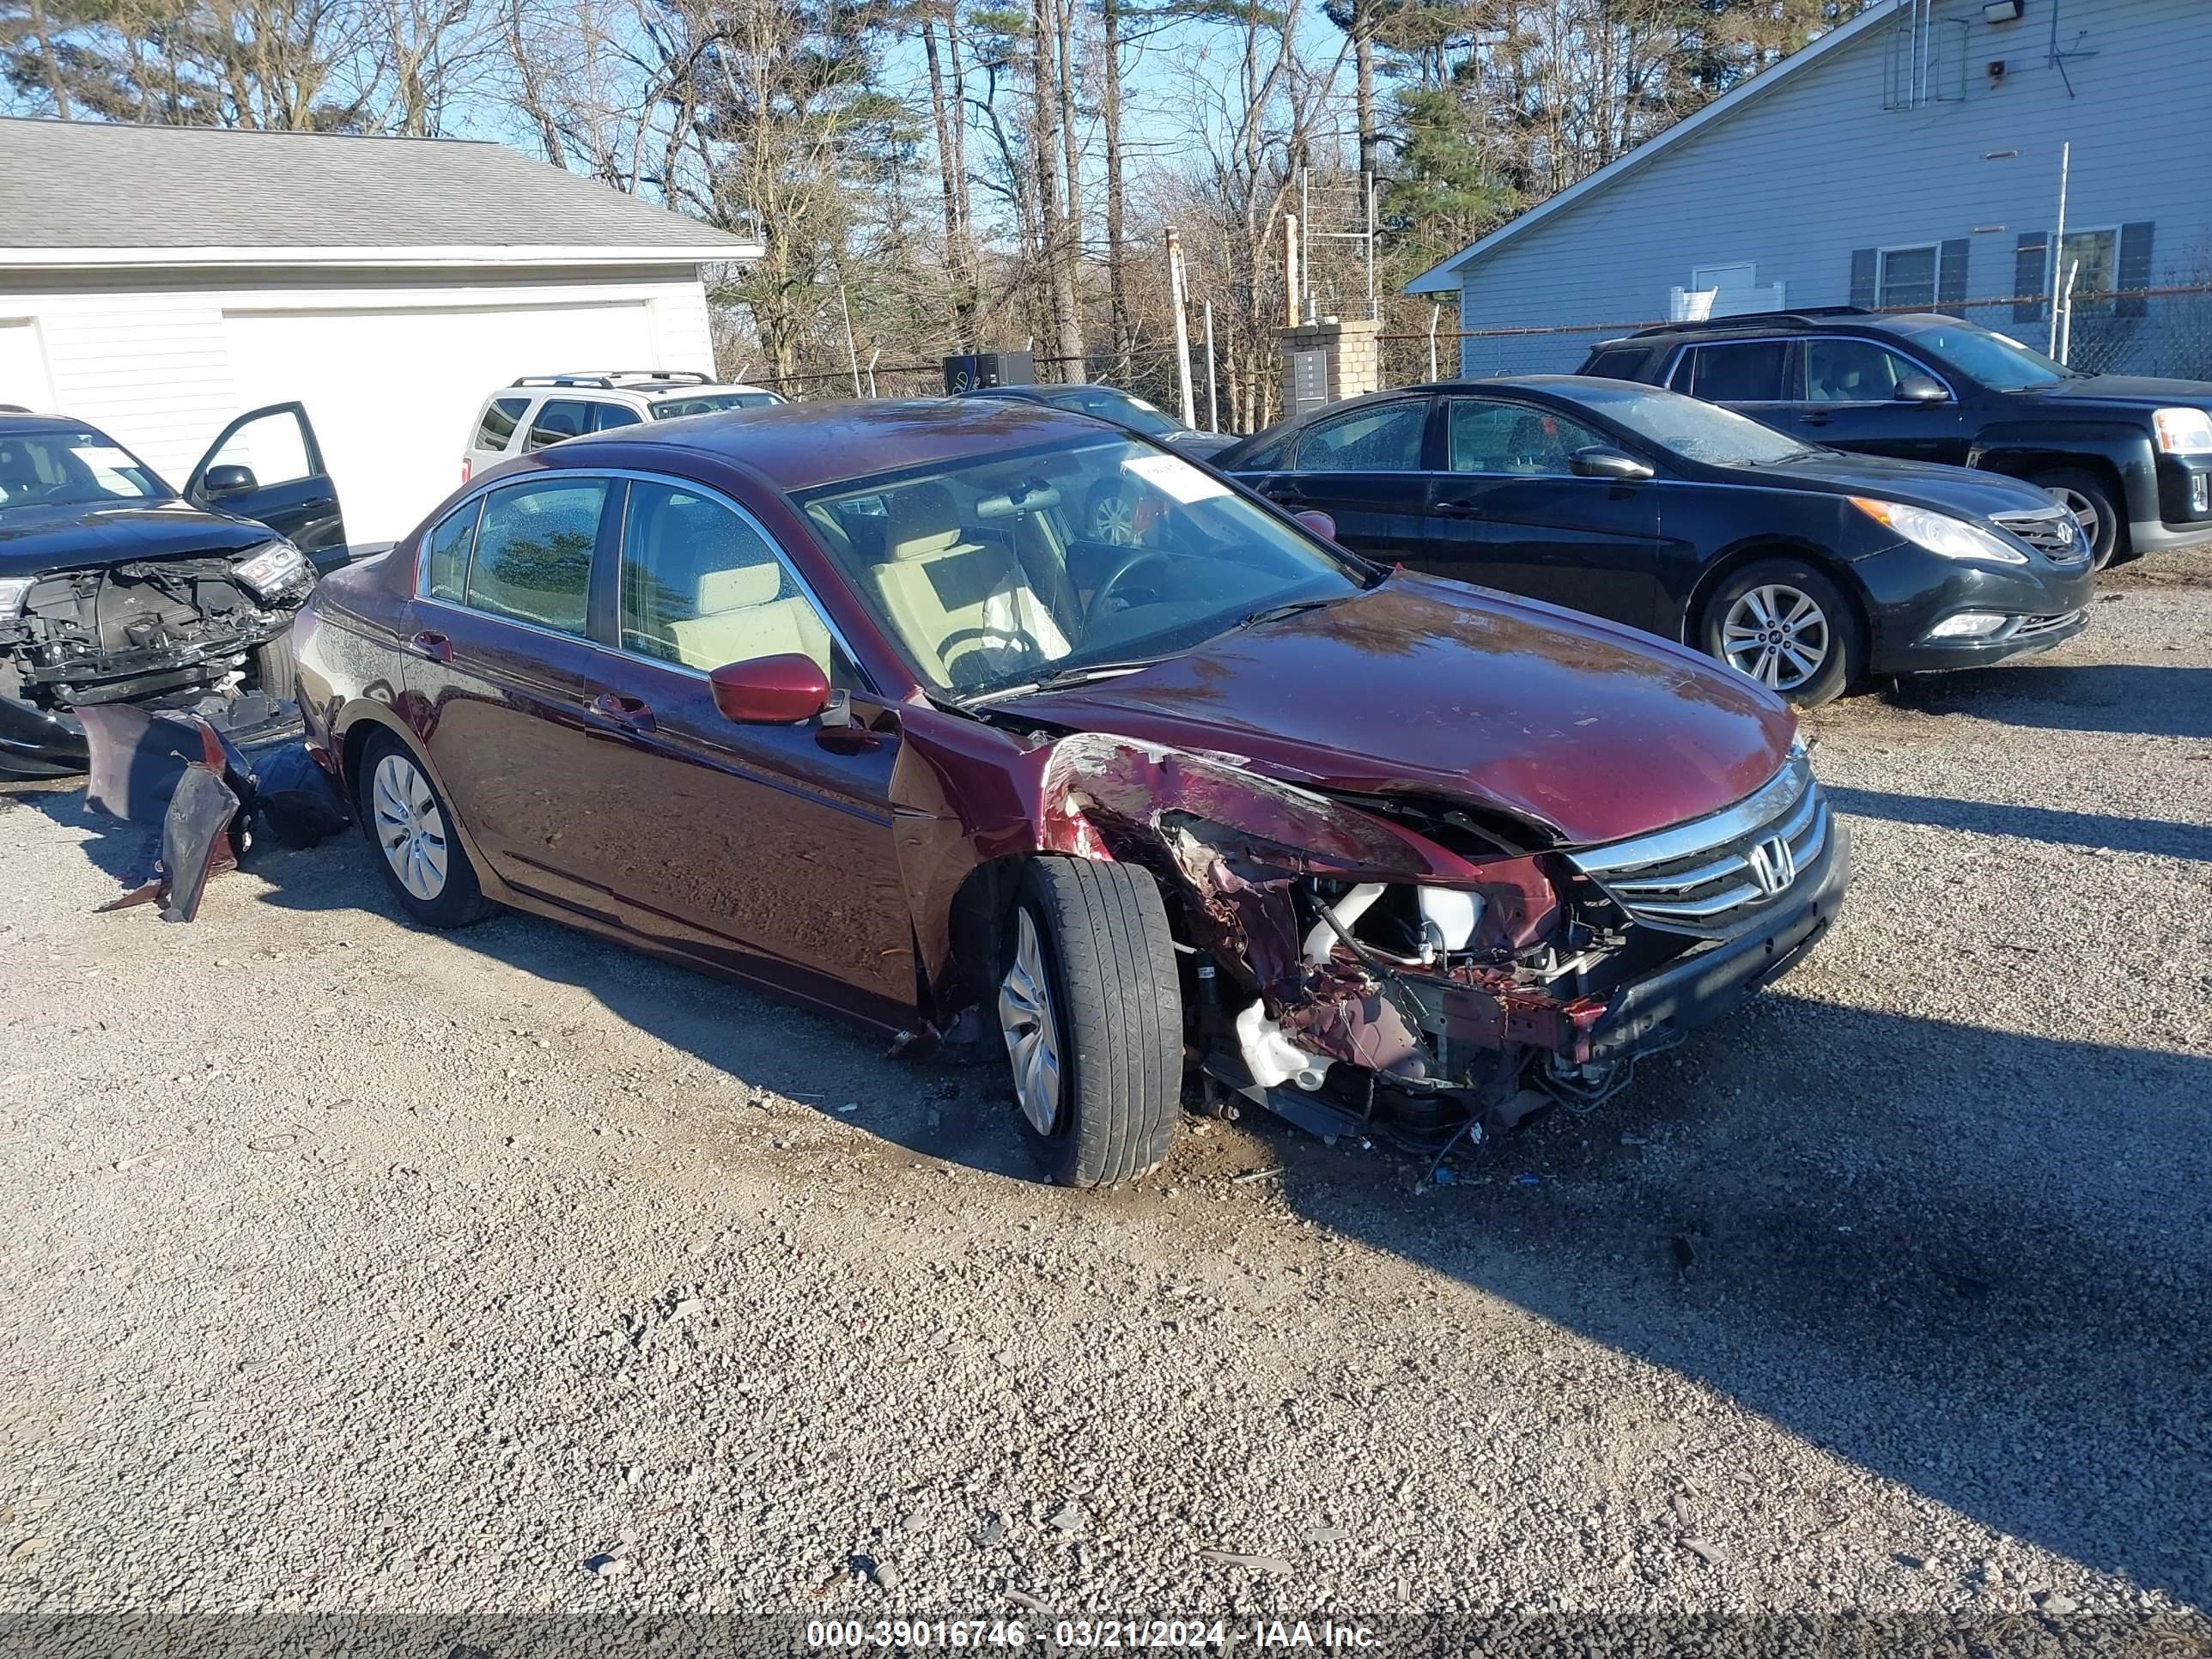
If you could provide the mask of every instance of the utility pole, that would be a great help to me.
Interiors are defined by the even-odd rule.
[[[2060,349],[2060,313],[2063,298],[2063,267],[2070,161],[2070,140],[2062,144],[2062,158],[2058,194],[2057,230],[2050,254],[2051,313],[2048,352],[2056,358]]]
[[[1219,428],[1212,308],[1210,299],[1203,303],[1203,313],[1209,413],[1208,430],[1218,432]]]
[[[856,399],[863,397],[861,375],[845,283],[840,280],[839,293],[848,350],[848,362],[851,370],[854,394]]]
[[[1295,327],[1303,322],[1299,264],[1299,221],[1296,216],[1285,216],[1285,263],[1286,300],[1286,325]]]
[[[1165,228],[1164,239],[1168,258],[1182,421],[1186,428],[1196,425],[1187,316],[1187,303],[1182,259],[1178,234],[1173,226]]]

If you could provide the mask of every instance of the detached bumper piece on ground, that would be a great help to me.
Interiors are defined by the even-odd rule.
[[[90,751],[87,805],[147,831],[136,866],[144,878],[101,911],[156,902],[165,921],[189,922],[195,919],[210,877],[240,864],[254,843],[256,824],[287,844],[307,845],[344,827],[348,816],[327,780],[296,743],[264,751],[250,760],[224,732],[198,714],[158,713],[121,703],[79,710]]]

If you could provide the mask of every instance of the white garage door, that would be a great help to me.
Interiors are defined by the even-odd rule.
[[[17,404],[35,412],[52,412],[54,408],[53,392],[39,325],[35,319],[0,318],[0,404]]]
[[[459,482],[465,441],[486,394],[522,374],[599,366],[659,367],[649,302],[640,301],[599,305],[228,313],[224,319],[240,410],[295,399],[305,404],[337,486],[351,541],[392,540],[409,531]]]

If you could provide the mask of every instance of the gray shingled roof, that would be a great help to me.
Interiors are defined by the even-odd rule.
[[[703,258],[743,258],[757,250],[706,225],[494,143],[0,118],[0,249],[73,249],[558,247],[659,250]]]

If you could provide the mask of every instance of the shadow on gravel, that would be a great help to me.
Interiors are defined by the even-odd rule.
[[[1635,1090],[1584,1121],[1556,1115],[1471,1159],[1458,1184],[1417,1196],[1310,1144],[1284,1143],[1290,1201],[1311,1221],[1477,1285],[1571,1330],[1694,1379],[1809,1442],[2002,1532],[2205,1607],[2212,1600],[2212,1362],[2205,1291],[2212,1272],[2212,1060],[2094,1042],[2062,1041],[1801,1000],[1776,991],[1751,1006],[1742,1020],[1647,1068]],[[1702,1427],[1674,1442],[1685,1481],[1732,1454]],[[1899,1535],[1882,1547],[1920,1559],[1926,1540]],[[1979,1563],[1931,1564],[1971,1584]]]
[[[2073,665],[2033,662],[1904,679],[1885,696],[1894,705],[1927,714],[1972,715],[2003,724],[2058,730],[2087,731],[2193,738],[2212,736],[2212,669],[2192,666],[2164,667],[2117,664]]]
[[[1839,810],[1855,816],[1989,835],[2016,836],[2053,844],[2112,850],[2212,862],[2212,826],[2006,804],[1988,803],[1831,786],[1825,792]]]

